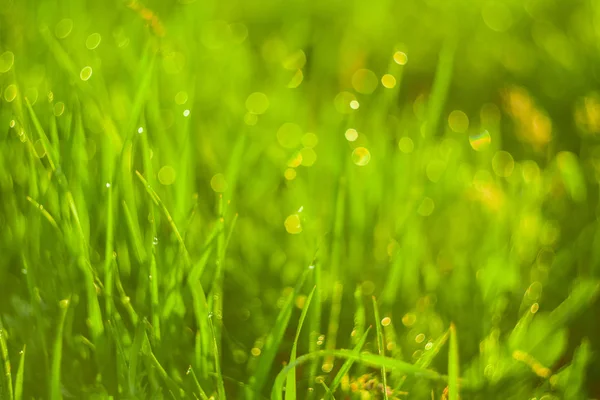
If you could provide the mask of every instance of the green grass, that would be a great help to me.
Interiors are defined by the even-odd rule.
[[[600,7],[593,2],[525,1],[411,2],[235,0],[89,1],[8,0],[0,10],[0,399],[390,399],[584,399],[600,397],[600,336],[598,292],[600,288],[600,67]]]

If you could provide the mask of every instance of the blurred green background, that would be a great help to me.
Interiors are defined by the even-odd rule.
[[[267,398],[295,343],[299,355],[323,349],[353,348],[369,324],[383,329],[369,332],[363,350],[378,354],[377,338],[382,338],[384,355],[449,376],[437,381],[392,370],[386,374],[391,398],[454,398],[448,364],[456,361],[445,345],[451,321],[457,329],[461,398],[594,398],[600,396],[599,308],[595,301],[600,271],[599,181],[600,174],[600,3],[591,0],[461,1],[234,1],[2,1],[0,12],[0,337],[3,377],[0,398],[203,398],[199,388],[216,398]],[[326,355],[296,368],[297,398],[323,398],[344,360]],[[379,383],[380,373],[358,362],[340,386],[334,398],[383,398],[381,389],[366,387],[365,378]],[[294,334],[308,295],[316,285],[304,327],[297,341]],[[380,318],[375,318],[371,297],[376,296]]]

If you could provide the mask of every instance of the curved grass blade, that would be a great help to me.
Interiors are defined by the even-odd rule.
[[[453,322],[450,326],[449,359],[448,360],[448,400],[458,400],[459,396],[459,390],[458,386],[459,376],[459,362],[458,347],[455,324],[454,326]]]
[[[60,312],[58,325],[54,345],[52,360],[50,383],[50,392],[49,396],[50,400],[58,400],[62,399],[61,388],[60,381],[61,383],[61,368],[64,326],[67,313],[69,307],[70,299],[65,299],[60,302]]]
[[[17,372],[15,383],[14,400],[22,400],[23,394],[23,389],[24,367],[26,351],[26,345],[24,345],[22,351],[20,352],[21,356]]]
[[[220,355],[217,340],[215,335],[215,331],[211,316],[210,315],[208,319],[210,328],[212,333],[213,345],[214,356],[216,377],[217,377],[217,388],[218,398],[225,400],[226,398],[224,386],[223,376],[221,371],[220,362]]]
[[[384,341],[383,335],[382,333],[380,315],[376,299],[373,295],[372,299],[374,311],[377,338],[378,350],[380,356],[385,356]],[[387,376],[385,366],[381,366],[382,382],[383,386],[382,390],[383,394],[383,398],[386,400],[388,399],[387,388]]]
[[[342,366],[334,378],[330,386],[331,393],[335,393],[336,388],[341,384],[343,378],[349,371],[353,364],[354,364],[355,360],[351,359],[347,359]],[[353,350],[356,355],[360,355],[360,351],[364,345],[370,331],[371,327],[369,326],[357,343]]]
[[[188,369],[187,374],[191,374],[193,380],[199,393],[202,400],[209,400],[209,399],[199,382],[191,365],[190,365]]]
[[[8,350],[5,338],[6,334],[1,322],[0,323],[0,352],[2,357],[3,365],[3,371],[6,381],[8,395],[9,399],[13,399],[13,390],[11,374],[11,367],[10,360],[8,354]],[[2,394],[1,390],[0,394]]]
[[[260,393],[265,385],[279,346],[286,330],[292,313],[292,309],[294,302],[294,298],[299,291],[307,275],[311,270],[309,269],[303,274],[295,288],[288,296],[279,314],[271,331],[266,340],[265,347],[258,362],[256,371],[249,382],[255,393]]]
[[[295,362],[288,365],[279,372],[272,387],[271,396],[271,400],[282,400],[283,387],[288,373],[292,368],[318,358],[328,356],[333,356],[337,358],[350,359],[356,362],[361,362],[368,366],[376,368],[384,367],[390,370],[396,370],[412,376],[438,381],[447,382],[447,377],[441,375],[435,371],[424,369],[403,361],[368,353],[357,354],[352,350],[335,350],[331,351],[325,350],[318,351],[306,354],[297,358]]]
[[[316,289],[314,286],[306,300],[299,320],[295,338],[293,344],[290,357],[290,364],[296,360],[297,347],[302,327],[305,319],[313,296]],[[285,400],[296,400],[296,372],[293,368],[288,374],[286,386],[286,391]]]

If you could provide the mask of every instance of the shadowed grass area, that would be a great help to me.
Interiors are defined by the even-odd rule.
[[[6,0],[0,8],[0,389],[0,399],[366,399],[586,399],[600,396],[599,330],[600,226],[598,221],[600,169],[600,5],[584,1],[338,1],[265,0],[91,1]]]

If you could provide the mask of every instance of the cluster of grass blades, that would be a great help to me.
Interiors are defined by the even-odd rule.
[[[594,2],[490,1],[466,3],[429,0],[422,6],[405,2],[275,1],[92,1],[8,0],[0,8],[0,400],[51,399],[286,399],[337,400],[586,399],[600,396],[600,338],[597,320],[600,283],[600,96],[597,91],[600,6]]]

